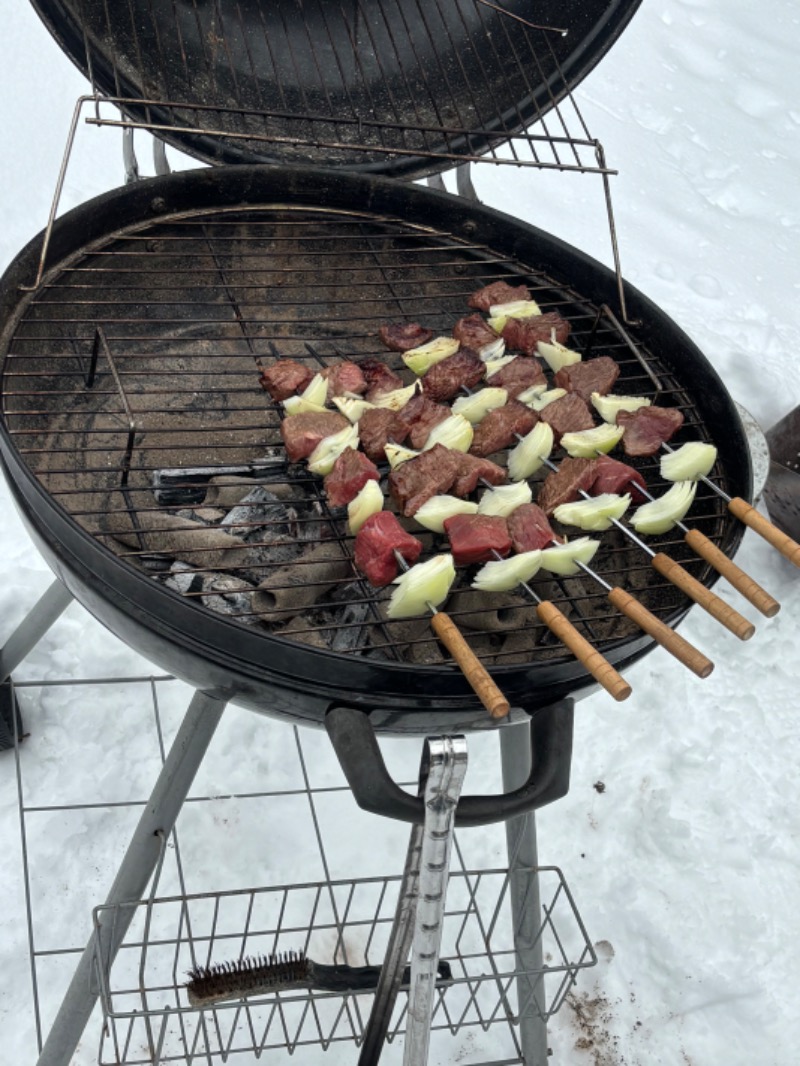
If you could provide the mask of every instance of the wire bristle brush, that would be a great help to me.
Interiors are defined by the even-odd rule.
[[[190,1006],[203,1007],[230,1000],[297,989],[312,989],[341,993],[351,991],[374,991],[382,968],[374,966],[351,967],[344,965],[323,965],[308,959],[303,953],[290,951],[195,967],[188,972],[189,981],[185,985]],[[440,982],[452,980],[451,968],[447,962],[440,961],[438,972]],[[405,968],[402,985],[407,987],[410,980],[410,967]]]

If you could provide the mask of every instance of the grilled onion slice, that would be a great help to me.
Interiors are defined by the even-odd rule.
[[[689,442],[674,451],[663,455],[660,461],[660,473],[665,480],[674,481],[694,481],[709,474],[717,458],[717,450],[713,445],[700,442]]]
[[[519,507],[532,501],[532,493],[531,488],[526,481],[521,480],[510,484],[496,487],[483,494],[478,506],[478,513],[487,516],[493,516],[506,517]]]
[[[357,423],[363,414],[369,409],[373,409],[376,405],[367,401],[360,397],[357,398],[352,396],[343,395],[334,397],[332,402],[343,415],[353,424]]]
[[[418,456],[420,452],[405,447],[391,442],[385,445],[384,452],[392,470],[402,463]]]
[[[485,564],[475,576],[471,587],[484,591],[502,592],[512,590],[520,584],[528,581],[537,573],[541,566],[541,549],[510,556],[506,559],[491,561]]]
[[[509,318],[520,319],[541,315],[541,309],[536,301],[530,300],[519,300],[490,306],[488,324],[496,333],[501,333]]]
[[[441,494],[432,497],[417,510],[414,516],[415,520],[424,527],[434,532],[444,533],[444,522],[449,518],[457,514],[474,514],[478,512],[478,504],[472,501],[461,499],[451,495]]]
[[[637,397],[608,394],[604,395],[594,391],[591,395],[592,404],[606,423],[616,424],[617,415],[620,411],[633,412],[645,406],[651,406],[651,400],[644,397]]]
[[[567,394],[564,388],[554,388],[543,391],[526,404],[536,411],[540,411],[549,404]]]
[[[623,436],[624,428],[605,423],[592,429],[581,431],[564,433],[561,439],[561,444],[571,457],[595,458],[598,452],[607,453],[611,451]]]
[[[537,342],[537,354],[545,360],[553,373],[557,373],[561,369],[581,361],[582,357],[580,353],[569,349],[555,340],[553,330],[553,338],[551,342]]]
[[[582,537],[567,543],[542,550],[541,567],[549,572],[564,576],[570,576],[579,572],[578,563],[589,564],[600,545],[599,541],[586,537]]]
[[[306,412],[324,412],[327,395],[328,382],[321,373],[317,373],[311,380],[301,394],[289,397],[283,402],[286,413],[290,415]]]
[[[638,533],[650,534],[654,535],[667,532],[686,515],[694,500],[697,486],[696,481],[681,481],[674,484],[662,497],[639,507],[630,519],[631,523]]]
[[[596,532],[605,531],[611,527],[613,519],[618,519],[626,512],[631,502],[630,494],[621,495],[605,493],[588,500],[580,500],[555,507],[554,516],[557,521],[565,525],[575,526],[583,530]]]
[[[399,411],[409,402],[420,387],[419,382],[415,382],[408,386],[387,392],[379,395],[374,401],[374,406],[383,408],[387,408],[394,411]]]
[[[387,618],[394,619],[412,617],[424,613],[429,604],[435,607],[445,601],[455,577],[455,569],[452,554],[436,555],[425,562],[416,564],[393,581],[396,587],[391,596],[387,609]]]
[[[360,528],[369,517],[383,509],[384,498],[379,483],[372,479],[367,481],[360,491],[347,506],[348,517],[347,522],[348,531],[353,535],[357,534]]]
[[[488,380],[504,366],[516,359],[517,355],[504,355],[502,356],[486,360],[486,380]]]
[[[460,342],[453,337],[439,336],[423,345],[405,352],[402,357],[405,364],[415,373],[420,376],[424,375],[432,366],[457,352],[460,347]]]
[[[453,414],[434,426],[426,440],[423,450],[428,450],[438,443],[452,450],[463,452],[467,452],[472,442],[474,433],[472,426],[468,420],[459,414]]]
[[[546,422],[538,422],[533,428],[508,455],[507,466],[509,475],[513,481],[522,481],[528,478],[541,467],[545,458],[549,457],[554,444],[554,435],[551,427]]]
[[[502,406],[507,402],[508,396],[507,390],[499,387],[486,387],[468,396],[459,396],[452,406],[452,414],[459,414],[466,418],[473,425],[477,424],[491,411],[498,407]]]
[[[350,425],[336,433],[324,438],[309,456],[308,465],[309,470],[315,474],[324,475],[330,473],[337,459],[346,448],[351,447],[357,450],[359,441],[358,426]]]

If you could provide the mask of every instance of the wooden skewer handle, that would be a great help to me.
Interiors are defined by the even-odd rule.
[[[679,588],[741,640],[749,640],[755,631],[755,626],[693,577],[678,563],[663,553],[657,553],[652,560],[653,567],[664,577]]]
[[[631,687],[627,682],[593,645],[586,640],[556,606],[549,601],[543,601],[537,607],[537,615],[548,627],[573,653],[589,672],[615,700],[622,701],[631,695]]]
[[[474,691],[493,718],[501,718],[507,716],[510,704],[478,659],[451,618],[442,611],[438,611],[431,617],[431,625],[438,638],[445,646],[461,669],[465,677]]]
[[[790,537],[775,526],[742,498],[736,497],[731,500],[728,506],[732,514],[765,539],[783,555],[793,563],[800,568],[800,545]]]
[[[701,678],[709,677],[714,668],[713,662],[676,632],[651,613],[641,602],[620,587],[615,587],[608,594],[609,602],[638,625],[681,662]]]
[[[685,540],[695,553],[706,561],[728,580],[730,584],[766,617],[774,617],[780,610],[780,604],[752,578],[735,563],[711,541],[696,528],[686,532]]]

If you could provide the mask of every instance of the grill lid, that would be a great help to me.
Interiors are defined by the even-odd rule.
[[[101,94],[127,100],[121,106],[129,119],[165,127],[158,136],[195,157],[211,163],[272,162],[339,166],[406,177],[432,173],[498,149],[517,134],[535,127],[541,140],[556,140],[569,155],[569,137],[561,104],[616,40],[638,7],[640,0],[594,0],[578,3],[472,0],[347,0],[335,5],[324,0],[218,3],[201,0],[132,0],[108,5],[107,0],[31,0],[55,39]],[[591,144],[577,108],[573,116]],[[534,139],[529,148],[535,161],[540,148]]]

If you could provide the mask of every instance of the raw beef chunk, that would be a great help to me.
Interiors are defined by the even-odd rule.
[[[398,564],[395,554],[396,550],[410,566],[417,560],[422,550],[422,543],[402,528],[396,516],[392,512],[382,511],[369,517],[362,526],[355,539],[354,557],[356,565],[365,575],[373,586],[382,587],[394,580],[398,573]]]
[[[625,452],[628,456],[651,456],[657,453],[664,441],[669,441],[674,434],[683,425],[684,417],[681,411],[675,408],[662,408],[655,406],[641,407],[635,412],[619,412],[616,425],[623,426],[625,431],[622,440]]]
[[[476,514],[458,514],[444,521],[444,528],[449,538],[455,565],[468,565],[495,559],[496,555],[505,556],[510,552],[512,543],[505,518]]]
[[[457,454],[444,446],[438,444],[417,457],[400,464],[390,474],[388,483],[390,492],[405,516],[410,517],[428,500],[435,495],[447,492],[456,479],[458,472]]]
[[[595,479],[596,459],[570,458],[563,459],[558,470],[547,476],[538,495],[538,505],[548,516],[552,516],[555,509],[562,504],[571,502],[578,498],[580,490],[588,491]]]
[[[604,493],[622,494],[631,493],[633,503],[646,502],[646,497],[636,489],[637,484],[645,489],[646,485],[641,474],[632,467],[606,455],[600,455],[596,461],[596,474],[594,482],[588,491],[593,495],[600,495]]]
[[[364,454],[351,448],[346,448],[337,459],[331,471],[324,479],[324,488],[331,506],[336,507],[346,506],[356,497],[368,480],[379,480],[379,473],[373,462]]]
[[[451,494],[462,498],[468,496],[477,486],[479,479],[492,485],[499,485],[506,481],[506,472],[504,468],[486,459],[464,453],[456,452],[458,463],[458,472],[456,480],[450,490]]]
[[[594,427],[594,422],[591,412],[586,404],[577,394],[570,393],[546,405],[539,413],[540,420],[547,422],[551,427],[557,444],[564,433],[590,429]]]
[[[321,440],[338,432],[349,425],[348,420],[338,412],[304,412],[286,417],[281,424],[281,433],[290,461],[296,462],[311,455]]]
[[[543,510],[534,503],[520,505],[507,519],[508,530],[512,540],[514,551],[520,553],[547,548],[557,539]]]

